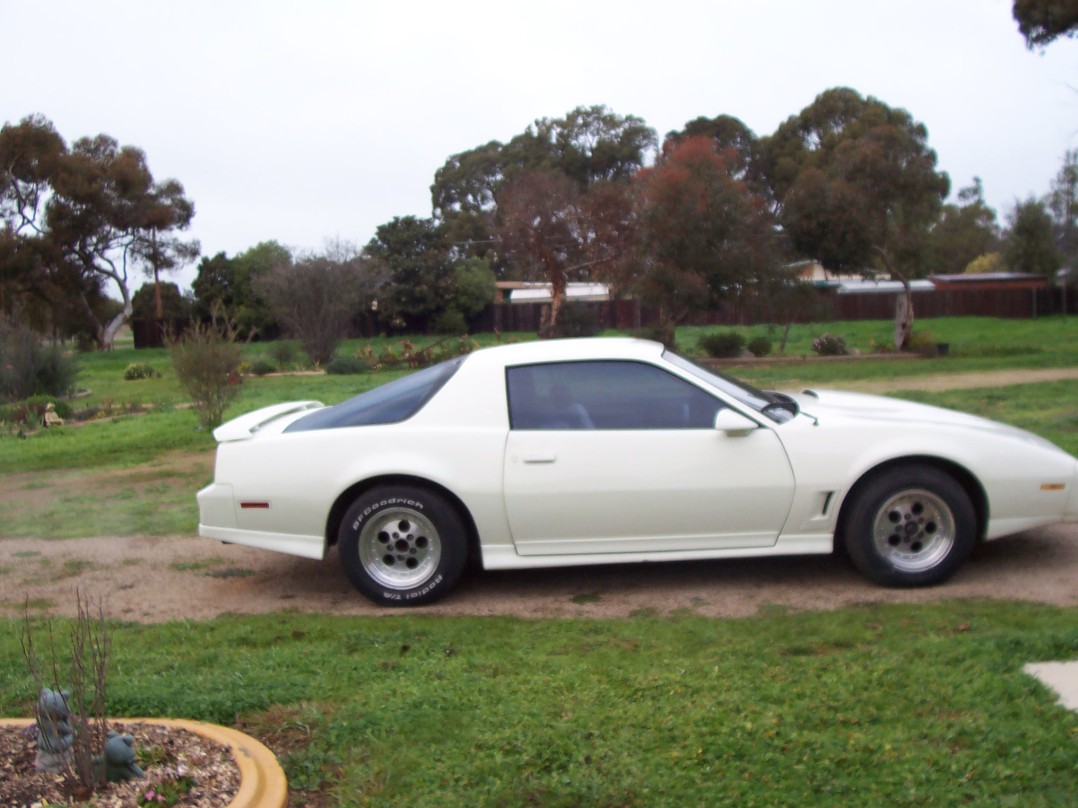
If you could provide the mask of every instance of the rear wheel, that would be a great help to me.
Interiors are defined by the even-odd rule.
[[[976,516],[971,500],[963,488],[948,474],[930,466],[906,466],[886,471],[872,480],[856,495],[845,523],[844,543],[850,557],[859,570],[874,581],[891,586],[923,586],[937,584],[951,577],[969,556],[975,542]]]
[[[358,497],[346,513],[338,533],[338,547],[342,565],[350,581],[361,593],[378,604],[395,606],[416,605],[433,602],[448,592],[457,581],[466,561],[467,539],[463,523],[455,509],[442,497],[424,488],[404,485],[376,487]]]

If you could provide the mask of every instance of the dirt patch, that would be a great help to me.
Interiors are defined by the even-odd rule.
[[[830,609],[866,602],[915,603],[954,598],[1004,598],[1078,607],[1078,526],[1056,526],[989,543],[947,584],[929,589],[901,590],[880,588],[865,580],[842,558],[829,556],[605,566],[523,571],[469,573],[445,601],[409,612],[445,615],[513,615],[527,617],[626,617],[649,612],[665,615],[680,611],[715,617],[745,617],[765,608]],[[211,618],[225,614],[255,614],[286,610],[307,613],[347,615],[385,615],[387,611],[366,601],[348,584],[333,550],[323,562],[188,537],[121,537],[53,541],[22,539],[0,542],[1,615],[19,617],[25,604],[55,614],[71,614],[77,591],[103,598],[110,617],[140,622]]]
[[[953,389],[973,389],[1001,387],[1019,384],[1049,382],[1073,379],[1078,379],[1078,368],[1048,368],[1044,369],[1013,369],[971,374],[952,374],[942,373],[920,376],[878,380],[841,382],[841,387],[864,392],[885,393],[906,390],[919,390],[936,392]],[[783,385],[789,388],[798,386],[795,382]]]

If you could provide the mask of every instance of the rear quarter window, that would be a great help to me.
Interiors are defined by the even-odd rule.
[[[283,432],[297,432],[324,429],[397,423],[413,417],[457,371],[466,357],[459,357],[395,380],[349,399],[334,406],[315,411],[289,425]]]

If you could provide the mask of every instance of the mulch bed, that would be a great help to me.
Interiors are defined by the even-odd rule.
[[[106,784],[93,794],[95,808],[125,808],[138,805],[139,797],[145,795],[162,778],[178,770],[191,776],[194,784],[190,791],[174,804],[183,808],[223,808],[233,800],[240,787],[240,773],[229,749],[213,741],[186,730],[149,723],[109,722],[109,730],[134,736],[136,750],[153,750],[154,765],[145,766],[146,778],[141,780]],[[79,793],[77,784],[69,774],[43,774],[35,771],[36,727],[0,726],[0,806],[7,808],[29,808],[35,804],[78,805],[86,795]]]

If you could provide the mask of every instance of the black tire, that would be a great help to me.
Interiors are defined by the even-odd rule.
[[[915,587],[939,584],[952,576],[968,558],[975,544],[977,525],[976,513],[968,494],[953,477],[935,467],[912,465],[895,468],[881,473],[856,492],[844,524],[843,543],[852,562],[868,578],[883,585],[899,587]]]
[[[448,593],[457,581],[465,565],[468,545],[466,531],[458,513],[444,498],[424,488],[404,485],[375,487],[357,498],[344,516],[338,534],[338,549],[342,565],[349,580],[358,591],[379,605],[404,606],[431,603]]]

